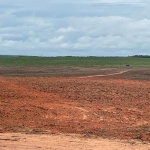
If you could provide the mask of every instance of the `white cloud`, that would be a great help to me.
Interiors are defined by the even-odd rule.
[[[145,1],[141,0],[87,0],[88,2],[95,3],[131,3],[129,4],[136,3],[141,3],[139,2],[143,3]]]
[[[0,54],[10,54],[47,55],[126,55],[143,53],[150,54],[148,50],[150,46],[150,21],[149,12],[150,4],[145,0],[82,0],[84,1],[76,0],[71,1],[67,0],[62,1],[62,0],[51,1],[47,0],[44,1],[40,0],[30,0],[30,2],[23,0],[17,1],[19,0],[7,0],[0,2],[0,23]]]
[[[68,28],[61,28],[57,31],[59,32],[66,33],[75,31],[75,29],[71,27],[66,27]]]
[[[63,48],[69,48],[71,46],[67,43],[63,43],[63,45],[62,43],[60,47]]]
[[[64,38],[64,36],[58,36],[60,37],[53,38],[48,40],[48,42],[52,43],[53,45],[53,43],[57,44],[61,42]]]

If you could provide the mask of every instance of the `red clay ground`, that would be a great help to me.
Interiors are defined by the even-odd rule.
[[[87,77],[83,78],[75,77],[38,77],[24,76],[20,77],[14,76],[9,76],[5,77],[0,77],[0,133],[8,132],[35,133],[76,133],[84,135],[84,137],[99,136],[104,138],[127,139],[136,139],[150,142],[150,80],[142,81],[128,79],[114,78],[110,76],[106,78],[95,76],[97,77]],[[109,72],[109,74],[116,73],[114,72]]]

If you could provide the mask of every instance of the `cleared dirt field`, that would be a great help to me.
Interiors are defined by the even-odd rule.
[[[150,68],[133,68],[129,67],[119,68],[105,68],[95,67],[91,68],[71,67],[47,67],[43,68],[39,67],[32,67],[28,68],[20,67],[1,67],[0,87],[0,133],[19,132],[29,134],[54,134],[58,133],[71,134],[69,133],[79,134],[88,139],[94,137],[129,140],[139,140],[144,141],[148,144],[150,140]],[[145,145],[148,150],[149,145]],[[6,140],[0,140],[0,141],[8,141]]]

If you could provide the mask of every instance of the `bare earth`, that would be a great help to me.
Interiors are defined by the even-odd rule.
[[[131,141],[127,141],[111,140],[99,138],[84,138],[79,135],[64,135],[60,134],[50,135],[39,135],[29,134],[31,135],[24,134],[7,133],[3,134],[0,134],[0,149],[3,150],[25,150],[29,149],[30,150],[149,150],[150,146],[150,144],[146,143],[143,143],[132,140]]]
[[[0,139],[0,149],[5,150],[9,149],[13,150],[22,149],[50,149],[54,150],[65,149],[77,149],[94,150],[98,149],[109,150],[125,150],[127,149],[150,150],[149,141],[150,143],[150,68],[133,68],[129,67],[125,68],[105,68],[95,67],[91,68],[71,67],[49,68],[33,67],[29,68],[19,67],[0,67]]]

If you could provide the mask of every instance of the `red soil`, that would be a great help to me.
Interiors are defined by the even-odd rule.
[[[78,133],[83,134],[86,136],[95,135],[103,137],[108,137],[122,139],[138,139],[146,141],[150,141],[150,81],[136,81],[120,79],[89,78],[65,78],[43,77],[0,77],[0,132],[17,132],[34,133],[48,131],[52,133]]]

